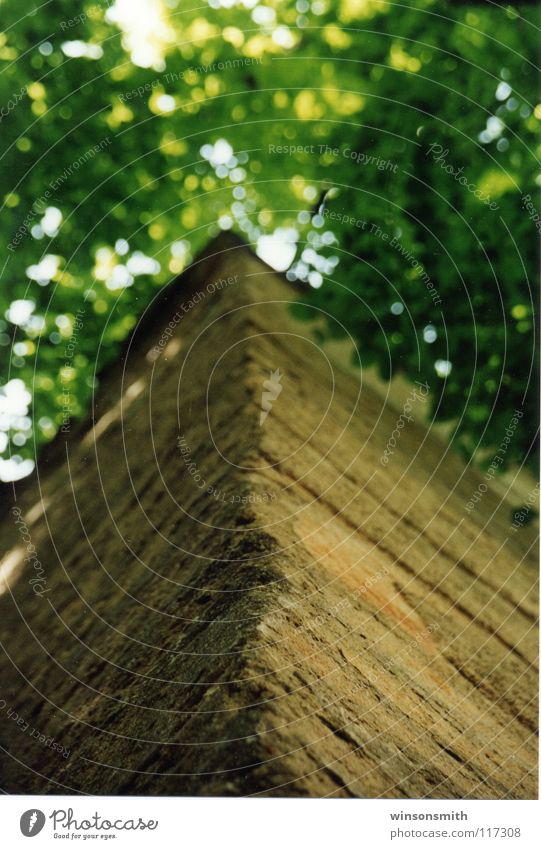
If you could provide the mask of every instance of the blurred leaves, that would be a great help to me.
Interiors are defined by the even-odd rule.
[[[306,299],[329,312],[328,334],[339,335],[336,318],[358,342],[364,363],[377,363],[384,377],[400,372],[429,383],[435,417],[455,421],[455,441],[467,455],[499,445],[515,407],[526,412],[505,460],[521,463],[529,453],[538,418],[533,371],[536,305],[531,291],[536,272],[536,226],[521,198],[536,195],[540,143],[536,69],[537,31],[529,8],[445,4],[445,13],[430,0],[395,5],[381,0],[213,1],[187,12],[174,0],[115,4],[61,0],[23,12],[15,0],[0,1],[0,200],[3,204],[0,326],[3,384],[16,378],[32,390],[31,410],[24,422],[3,419],[7,454],[32,458],[35,448],[52,437],[67,415],[84,415],[100,369],[117,355],[118,347],[158,288],[184,269],[199,248],[222,229],[234,228],[252,244],[279,228],[296,233],[297,255],[289,275],[306,282]],[[31,313],[15,323],[9,307],[16,301],[32,303]],[[137,24],[130,32],[121,26],[125,10]],[[272,152],[283,145],[292,153]]]

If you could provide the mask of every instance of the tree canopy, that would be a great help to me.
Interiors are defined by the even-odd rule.
[[[0,0],[0,142],[2,225],[0,304],[0,451],[0,478],[27,475],[40,446],[52,438],[68,417],[83,416],[101,372],[159,290],[186,267],[199,249],[221,230],[235,229],[265,257],[305,287],[296,313],[312,321],[321,338],[349,335],[356,341],[361,365],[377,364],[384,378],[403,371],[410,379],[429,383],[433,417],[453,423],[453,441],[468,456],[491,457],[502,441],[516,409],[524,415],[505,452],[505,463],[531,461],[537,416],[535,368],[535,281],[539,219],[539,105],[536,68],[539,22],[532,6],[376,0],[211,0],[186,10],[178,0],[119,0],[115,3],[60,0],[22,8],[16,0]]]

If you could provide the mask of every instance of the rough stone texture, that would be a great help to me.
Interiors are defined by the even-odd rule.
[[[51,591],[36,597],[28,581],[35,575],[11,510],[0,523],[5,584],[0,604],[0,638],[3,646],[0,733],[3,789],[9,793],[190,794],[469,798],[532,798],[536,796],[537,577],[532,530],[511,531],[509,507],[489,491],[470,516],[464,507],[481,480],[422,426],[408,422],[385,469],[379,461],[400,413],[334,363],[311,341],[309,324],[295,322],[288,313],[291,288],[230,236],[217,240],[189,273],[163,292],[151,314],[141,322],[118,364],[105,376],[89,422],[76,426],[45,451],[34,480],[15,489],[18,502]],[[260,426],[263,383],[278,368],[283,388]],[[177,310],[182,317],[161,355],[152,352]],[[33,729],[71,750],[68,759],[33,735]],[[207,285],[237,275],[238,280],[209,295]],[[206,296],[185,313],[190,298],[202,290]],[[191,477],[188,462],[195,462],[201,482]]]

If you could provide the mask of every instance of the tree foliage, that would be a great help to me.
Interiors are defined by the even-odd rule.
[[[536,103],[537,19],[529,6],[466,5],[422,0],[399,4],[378,0],[211,0],[186,11],[177,0],[80,4],[59,0],[23,9],[15,0],[0,1],[0,141],[2,224],[0,335],[4,385],[0,415],[6,457],[31,458],[69,416],[78,417],[87,409],[98,375],[159,289],[187,266],[196,251],[221,229],[234,229],[255,245],[291,256],[288,276],[304,281],[306,292],[297,311],[310,320],[316,308],[328,314],[324,335],[352,334],[364,365],[375,363],[386,378],[400,372],[430,385],[434,417],[454,422],[454,441],[469,456],[498,447],[515,409],[525,413],[505,459],[521,463],[530,453],[537,418],[534,368],[537,201],[540,105]],[[129,8],[131,29],[118,18]],[[29,394],[21,400],[22,380]]]

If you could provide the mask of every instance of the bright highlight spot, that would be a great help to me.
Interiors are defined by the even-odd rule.
[[[446,378],[451,373],[452,367],[452,363],[447,360],[440,360],[435,361],[434,367],[437,375],[442,378]]]
[[[496,90],[496,99],[500,101],[504,101],[508,98],[512,91],[511,85],[503,81],[499,83],[499,84]]]
[[[173,40],[174,35],[168,24],[161,0],[117,0],[106,12],[106,19],[117,24],[124,34],[123,43],[124,48],[128,51],[134,64],[144,68],[152,68],[162,72],[165,68],[164,56],[166,45]]]
[[[8,321],[16,325],[23,325],[27,322],[36,306],[33,300],[18,299],[11,302],[9,307],[5,314]]]
[[[431,325],[427,325],[424,329],[423,334],[424,341],[430,344],[436,341],[438,335],[435,327]]]
[[[297,248],[298,232],[292,228],[277,228],[272,235],[268,235],[260,236],[257,243],[256,253],[261,259],[277,271],[286,271],[294,260]]]
[[[15,455],[9,459],[0,458],[0,481],[5,482],[11,482],[19,480],[31,474],[34,469],[35,465],[33,461],[29,459],[23,460],[19,455]]]
[[[143,275],[154,275],[160,272],[161,267],[158,261],[146,255],[140,251],[135,251],[128,260],[126,266],[129,273],[134,276]]]
[[[60,260],[58,256],[52,255],[45,255],[39,263],[30,266],[25,270],[28,277],[42,285],[47,285],[57,272],[59,267]]]
[[[216,168],[221,165],[226,165],[231,159],[233,155],[233,147],[224,139],[219,139],[214,145],[208,144],[204,145],[200,151],[201,155],[210,162],[212,166]]]
[[[156,106],[159,111],[163,113],[170,113],[174,111],[176,105],[174,99],[171,95],[163,94],[157,98],[156,102]]]
[[[40,227],[44,234],[52,238],[57,235],[63,219],[61,211],[55,207],[48,207],[45,212],[44,216],[40,222]]]
[[[79,40],[75,40],[62,43],[61,48],[62,52],[69,58],[86,58],[95,60],[100,59],[103,55],[103,50],[98,44],[90,44]]]

